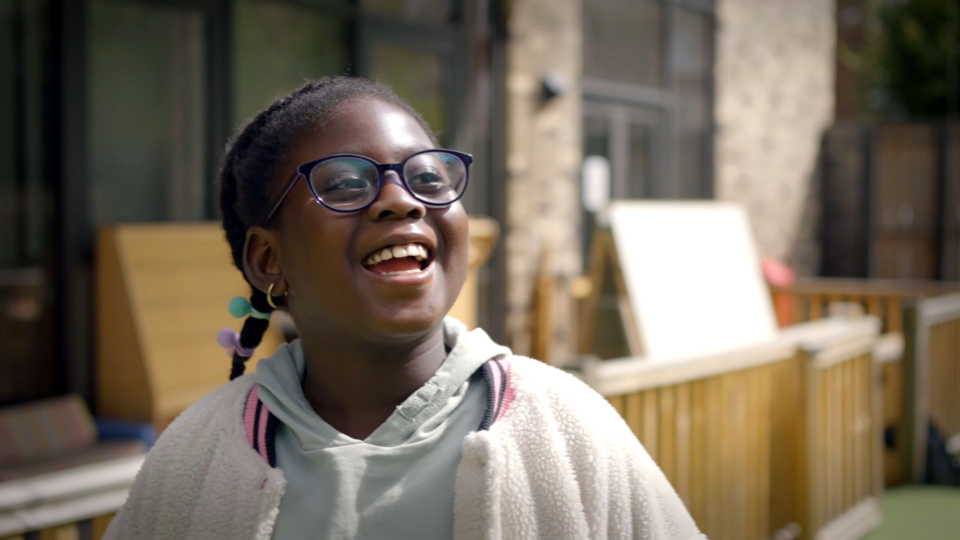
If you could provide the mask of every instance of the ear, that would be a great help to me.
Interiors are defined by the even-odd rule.
[[[243,264],[245,274],[253,286],[266,294],[272,284],[273,285],[272,296],[282,296],[288,289],[288,285],[285,279],[279,259],[279,239],[276,230],[268,230],[255,225],[247,230],[246,239],[243,252]]]

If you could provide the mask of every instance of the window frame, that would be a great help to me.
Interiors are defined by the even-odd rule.
[[[706,59],[708,66],[705,92],[707,124],[704,134],[708,142],[702,150],[703,170],[697,186],[696,198],[713,198],[715,194],[715,172],[713,140],[716,130],[716,121],[714,117],[715,95],[715,68],[717,23],[714,0],[646,0],[661,5],[661,43],[660,47],[661,85],[657,87],[593,77],[583,77],[581,81],[584,105],[616,107],[624,105],[640,109],[660,110],[666,120],[656,136],[665,142],[661,147],[661,164],[655,167],[656,175],[652,198],[677,198],[691,195],[681,193],[680,164],[680,142],[679,109],[681,105],[674,92],[674,13],[678,8],[704,16],[709,26],[710,36],[707,43]],[[611,163],[614,178],[624,175],[615,163]]]

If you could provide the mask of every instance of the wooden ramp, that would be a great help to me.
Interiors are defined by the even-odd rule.
[[[229,380],[230,360],[215,340],[216,332],[225,326],[240,330],[243,320],[233,318],[227,311],[227,304],[233,296],[249,296],[251,290],[233,264],[222,230],[218,223],[160,223],[119,225],[102,229],[98,237],[96,292],[96,381],[97,413],[102,416],[152,422],[160,431],[193,402]],[[275,324],[271,326],[247,367],[253,371],[257,359],[270,356],[282,340]]]

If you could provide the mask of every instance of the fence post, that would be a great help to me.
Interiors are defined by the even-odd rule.
[[[929,344],[929,329],[924,323],[921,316],[923,299],[913,305],[905,306],[903,311],[904,317],[903,325],[904,343],[903,369],[904,387],[901,431],[896,434],[896,446],[900,449],[901,458],[902,478],[908,482],[922,482],[925,473],[927,436],[927,414],[924,397],[926,392],[926,371],[925,360]]]

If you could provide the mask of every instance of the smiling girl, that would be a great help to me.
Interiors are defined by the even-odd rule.
[[[231,313],[248,316],[237,341],[224,343],[234,351],[231,381],[188,409],[168,428],[148,456],[127,501],[109,529],[106,538],[207,539],[467,539],[700,538],[696,526],[664,476],[607,401],[573,377],[536,361],[516,356],[480,331],[445,316],[458,296],[467,272],[468,220],[460,201],[469,180],[470,155],[441,148],[421,116],[385,86],[358,78],[327,78],[308,84],[259,113],[233,141],[220,176],[223,224],[235,263],[253,289],[249,302],[232,301]],[[290,313],[301,337],[260,362],[255,373],[241,375],[269,323],[270,313],[279,308]]]

